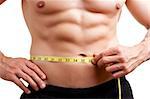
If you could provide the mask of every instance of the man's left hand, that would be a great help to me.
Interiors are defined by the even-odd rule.
[[[105,70],[108,72],[112,73],[112,75],[114,78],[118,78],[126,75],[131,72],[138,66],[142,63],[144,62],[147,52],[145,47],[144,45],[140,45],[132,47],[128,47],[119,45],[119,46],[111,48],[108,49],[101,52],[100,54],[96,55],[95,56],[92,62],[92,63],[100,68],[100,67],[104,66]]]

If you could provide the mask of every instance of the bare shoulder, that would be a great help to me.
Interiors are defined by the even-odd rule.
[[[145,7],[145,5],[150,5],[150,0],[126,0],[126,4],[127,6],[131,6],[131,7],[136,5],[137,7],[139,5],[140,8],[141,6]]]
[[[0,0],[0,4],[1,4],[5,1],[7,0]]]
[[[127,0],[126,4],[129,10],[136,19],[145,26],[148,27],[150,26],[150,18],[148,17],[150,17],[149,13],[150,5],[150,0]]]

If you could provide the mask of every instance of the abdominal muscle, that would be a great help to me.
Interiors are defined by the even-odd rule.
[[[33,11],[37,8],[28,7],[28,6],[27,2],[30,4],[34,2],[33,1],[30,3],[30,0],[29,1],[25,2],[23,6],[23,11],[25,19],[31,33],[32,39],[31,51],[31,55],[35,55],[58,56],[63,56],[80,57],[84,57],[79,54],[84,54],[87,56],[91,56],[94,54],[98,54],[105,50],[113,45],[114,46],[118,44],[117,38],[116,35],[116,22],[118,16],[119,18],[119,11],[117,12],[113,12],[111,20],[107,15],[100,13],[96,12],[97,14],[91,12],[87,10],[78,9],[74,8],[66,10],[62,12],[54,13],[54,12],[51,14]],[[113,79],[110,73],[106,72],[104,65],[100,68],[96,67],[92,63],[88,64],[80,63],[58,63],[60,62],[55,63],[42,61],[33,61],[33,64],[34,63],[40,67],[47,76],[47,78],[45,81],[47,84],[59,86],[63,87],[76,88],[85,88],[94,86],[100,84],[104,83],[112,79]],[[97,21],[94,19],[98,19]],[[111,11],[110,14],[108,15],[111,15]]]
[[[106,72],[104,67],[100,68],[99,68],[95,66],[91,63],[64,63],[56,62],[56,63],[41,61],[33,61],[33,63],[34,63],[40,67],[47,76],[47,78],[45,81],[47,84],[64,87],[75,88],[83,88],[90,87],[94,86],[98,84],[101,84],[112,79],[111,74],[110,74],[107,72]],[[40,55],[57,56],[63,56],[80,57],[84,57],[79,55],[81,53],[82,55],[84,52],[84,55],[86,51],[80,50],[74,50],[77,49],[71,46],[70,47],[71,51],[66,52],[60,51],[55,51],[55,47],[50,51],[46,51],[46,53],[43,47],[42,50],[44,51],[43,54],[39,48],[40,51],[39,52],[36,48],[35,50],[33,45],[33,49],[31,51],[31,55]],[[65,46],[65,44],[62,45]],[[69,47],[68,45],[67,47]],[[60,48],[59,50],[61,50]],[[77,54],[78,52],[79,54]]]
[[[64,87],[73,88],[85,88],[94,86],[100,84],[104,83],[112,79],[111,74],[107,72],[106,71],[104,66],[103,66],[100,68],[97,67],[91,63],[66,63],[56,62],[56,63],[41,61],[33,61],[33,63],[34,63],[40,67],[47,76],[47,78],[45,81],[47,84]],[[81,39],[81,42],[76,44],[77,43],[70,42],[64,39],[64,41],[62,40],[57,40],[57,35],[55,39],[56,40],[44,41],[38,38],[35,38],[38,40],[36,41],[33,40],[31,50],[31,55],[36,55],[55,56],[60,56],[79,57],[86,57],[79,54],[83,54],[90,57],[94,54],[98,54],[97,55],[108,48],[112,45],[117,45],[117,41],[113,39],[109,39],[109,40],[106,38],[102,40],[100,38],[99,40],[92,43],[93,44],[88,44],[82,45],[81,43],[83,43]],[[70,31],[70,35],[72,35],[71,33]]]

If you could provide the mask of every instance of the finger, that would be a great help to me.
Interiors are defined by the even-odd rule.
[[[106,56],[102,58],[101,57],[101,62],[102,60],[105,64],[114,63],[122,63],[126,62],[126,60],[123,56],[117,55],[113,55],[115,56]]]
[[[124,68],[124,64],[122,63],[118,63],[120,64],[114,64],[105,68],[107,72],[111,72],[112,73],[116,71],[123,70]]]
[[[110,48],[106,50],[105,50],[101,53],[103,53],[103,56],[110,56],[119,54],[120,52],[118,48]]]
[[[120,77],[124,76],[128,74],[134,70],[137,66],[140,62],[141,64],[141,61],[135,61],[137,62],[133,62],[135,63],[127,67],[127,65],[125,63],[124,66],[122,64],[123,68],[122,71],[120,71],[113,73],[113,77],[117,78]]]
[[[94,55],[94,57],[92,61],[92,64],[97,65],[98,60],[102,58],[103,56],[101,52],[99,55]]]
[[[110,48],[106,50],[105,50],[98,55],[94,57],[94,58],[92,62],[95,66],[98,61],[99,60],[103,57],[106,56],[110,56],[119,54],[121,52],[116,48]]]
[[[137,66],[137,65],[141,63],[143,61],[135,61],[137,62],[133,62],[135,63],[130,66],[128,66],[128,68],[124,66],[122,67],[124,67],[122,71],[115,72],[113,75],[114,78],[117,78],[122,77],[133,71]]]
[[[123,57],[119,55],[116,55],[112,56],[106,56],[102,57],[99,61],[98,59],[97,65],[101,66],[109,64],[123,63],[127,62],[125,61],[127,60]]]
[[[127,73],[123,71],[119,71],[117,72],[116,72],[113,74],[111,75],[115,78],[119,78],[125,76]]]
[[[100,66],[106,65],[107,67],[107,64],[113,63],[113,64],[117,63],[121,63],[125,62],[125,59],[122,57],[118,55],[114,55],[116,56],[108,56],[102,57],[99,61],[98,59],[97,65]]]
[[[25,68],[23,71],[31,77],[38,85],[38,87],[39,85],[41,89],[42,87],[42,89],[46,87],[46,85],[44,81],[32,70],[28,68]]]
[[[23,90],[26,94],[30,94],[31,92],[20,80],[17,76],[13,76],[11,81],[13,82]]]
[[[34,71],[44,80],[46,79],[46,76],[43,72],[38,66],[33,63],[29,61],[27,61],[26,64],[28,67]]]
[[[22,71],[19,72],[15,74],[20,78],[21,78],[27,82],[28,82],[31,87],[35,90],[38,91],[39,89],[37,85],[33,79],[25,73]]]

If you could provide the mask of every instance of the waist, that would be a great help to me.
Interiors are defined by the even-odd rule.
[[[80,57],[76,58],[77,57],[70,57],[72,58],[71,62],[67,60],[71,58],[69,57],[54,57],[46,56],[48,57],[36,56],[38,57],[31,57],[36,59],[34,60],[33,58],[32,60],[35,64],[39,66],[47,76],[47,78],[46,83],[49,84],[63,87],[80,88],[88,87],[93,86],[95,85],[104,83],[112,79],[111,75],[107,72],[106,73],[105,68],[99,68],[95,66],[90,62],[92,58],[93,57]],[[51,62],[45,60],[49,60],[46,58],[49,58],[55,60],[54,62]],[[73,60],[74,58],[77,59],[81,59],[80,61],[76,60]],[[64,59],[68,61],[69,62],[64,62],[63,58]],[[83,59],[88,60],[89,61],[84,61]],[[56,61],[57,59],[59,61]],[[58,59],[60,58],[61,60]],[[83,63],[82,61],[83,60]],[[76,62],[73,62],[74,61]]]

